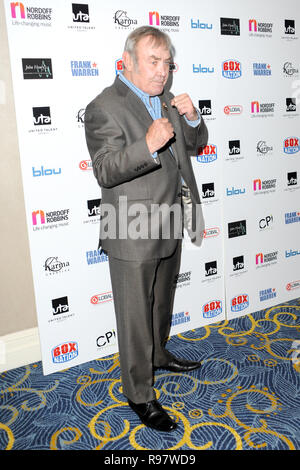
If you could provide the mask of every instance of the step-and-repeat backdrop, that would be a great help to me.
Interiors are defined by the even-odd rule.
[[[207,123],[209,134],[208,145],[191,158],[202,199],[206,229],[204,242],[200,248],[194,247],[185,237],[180,272],[174,283],[176,293],[171,333],[176,334],[205,325],[247,314],[299,296],[300,280],[299,264],[300,190],[299,142],[300,134],[300,79],[300,17],[298,0],[273,1],[191,0],[138,1],[134,0],[102,2],[95,0],[73,3],[69,0],[24,0],[20,2],[5,1],[24,191],[44,372],[46,374],[117,352],[117,336],[107,256],[97,250],[101,191],[94,177],[84,135],[85,106],[111,82],[122,69],[122,52],[126,37],[135,28],[142,25],[152,25],[168,33],[177,49],[171,69],[174,94],[189,93]]]

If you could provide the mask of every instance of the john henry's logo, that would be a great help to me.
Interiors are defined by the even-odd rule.
[[[51,123],[50,107],[34,107],[32,108],[33,112],[33,122],[35,126],[44,125],[50,125]]]
[[[100,207],[101,199],[97,199],[95,200],[88,200],[87,202],[88,212],[88,216],[91,217],[100,215]]]
[[[22,58],[23,76],[24,79],[53,79],[52,64],[51,59],[30,59],[24,58],[23,60]]]
[[[68,297],[66,296],[64,297],[63,297],[55,299],[52,300],[52,311],[53,315],[57,315],[68,312],[69,310],[68,301]]]
[[[231,311],[235,312],[239,312],[243,310],[249,306],[249,298],[248,294],[241,294],[231,299]]]
[[[86,23],[90,21],[89,14],[89,8],[87,4],[76,4],[72,3],[72,10],[73,22],[82,22]]]
[[[294,154],[298,152],[299,152],[300,148],[299,143],[299,138],[295,137],[290,137],[284,140],[284,152],[287,154]]]
[[[237,18],[220,18],[221,34],[222,35],[240,35],[240,20]]]
[[[51,352],[52,356],[52,362],[55,363],[64,363],[72,360],[78,356],[78,343],[73,341],[65,343],[63,343],[53,348]]]
[[[217,159],[217,146],[213,144],[209,144],[204,147],[200,147],[198,150],[197,161],[203,163],[209,163]]]
[[[291,172],[287,173],[288,186],[292,186],[297,185],[297,172]]]
[[[246,235],[247,231],[246,230],[246,220],[242,220],[240,221],[239,221],[228,223],[228,238],[233,238]]]
[[[222,63],[222,73],[223,77],[230,79],[235,79],[241,77],[242,73],[241,64],[239,61],[233,60],[227,60]]]
[[[214,300],[205,304],[202,308],[202,313],[204,318],[212,318],[222,313],[222,302],[219,300]]]

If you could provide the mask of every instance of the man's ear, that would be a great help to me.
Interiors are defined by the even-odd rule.
[[[133,70],[134,64],[132,57],[128,51],[124,51],[122,57],[124,67],[127,71],[131,72]]]

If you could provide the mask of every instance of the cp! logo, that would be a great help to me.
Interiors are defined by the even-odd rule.
[[[299,142],[299,138],[294,137],[290,137],[284,140],[284,152],[288,154],[292,154],[297,153],[300,149]]]
[[[249,306],[249,298],[248,294],[241,294],[231,299],[231,311],[235,312],[239,312],[243,310]]]
[[[198,150],[197,161],[201,163],[209,163],[217,159],[217,146],[213,144],[209,144],[204,147],[200,147]]]
[[[222,73],[223,77],[230,79],[235,79],[240,77],[242,73],[241,67],[241,63],[239,61],[233,60],[227,60],[222,63]]]
[[[222,312],[222,302],[219,300],[213,300],[204,305],[202,308],[203,317],[206,318],[210,318],[214,317],[218,315]]]
[[[51,352],[52,354],[52,362],[55,363],[64,363],[72,360],[78,356],[78,346],[77,342],[70,341],[70,342],[63,343],[53,348]]]

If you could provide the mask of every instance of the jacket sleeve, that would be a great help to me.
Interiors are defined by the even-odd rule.
[[[101,187],[109,188],[124,183],[140,176],[160,166],[159,158],[153,158],[149,151],[146,141],[146,135],[129,144],[121,127],[113,116],[99,105],[91,104],[87,106],[85,114],[85,129],[87,146],[92,160],[94,174],[98,182]]]
[[[201,117],[200,124],[196,127],[189,126],[187,122],[182,117],[182,123],[185,140],[187,152],[188,156],[195,156],[195,153],[198,151],[199,147],[203,147],[203,146],[207,145],[208,137],[208,132],[207,127],[203,118]]]

